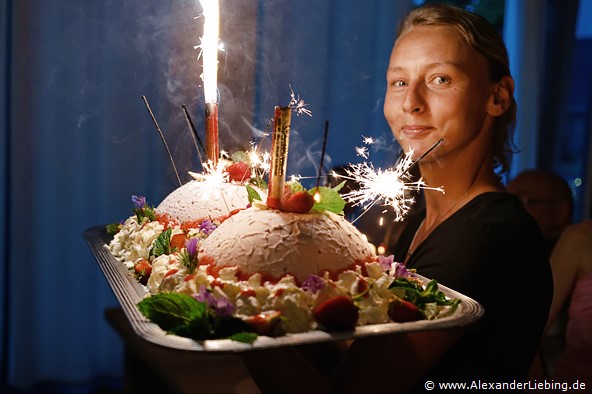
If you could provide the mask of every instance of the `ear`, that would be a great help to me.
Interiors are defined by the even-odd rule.
[[[489,99],[487,107],[487,112],[491,115],[496,117],[502,115],[510,106],[512,102],[514,90],[514,83],[513,79],[509,76],[504,76],[501,80],[494,85],[494,89]]]

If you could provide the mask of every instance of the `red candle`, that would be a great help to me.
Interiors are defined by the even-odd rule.
[[[207,158],[213,162],[215,166],[218,162],[219,154],[219,148],[218,125],[218,103],[206,103],[205,110],[206,134],[206,152]]]

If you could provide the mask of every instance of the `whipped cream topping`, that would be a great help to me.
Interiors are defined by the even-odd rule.
[[[227,220],[201,244],[200,256],[211,257],[217,266],[237,266],[241,273],[248,275],[258,273],[278,279],[287,274],[294,276],[299,281],[303,281],[311,274],[317,274],[325,272],[338,273],[357,263],[367,262],[376,258],[372,248],[355,227],[341,216],[328,212],[314,212],[306,214],[287,213],[274,210],[262,210],[255,208],[249,208],[238,213]]]
[[[114,236],[113,240],[109,243],[108,248],[114,256],[123,262],[127,268],[133,268],[135,262],[142,259],[148,260],[150,249],[153,243],[164,230],[164,226],[157,221],[142,223],[138,223],[136,216],[130,216],[124,223],[120,231]]]

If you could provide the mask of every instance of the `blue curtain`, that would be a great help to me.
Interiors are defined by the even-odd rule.
[[[118,304],[82,238],[82,232],[90,226],[118,221],[130,215],[132,193],[144,195],[154,205],[177,186],[175,175],[140,97],[145,94],[167,139],[183,180],[187,180],[186,170],[200,170],[180,106],[187,104],[197,125],[203,124],[203,98],[199,77],[201,70],[194,47],[201,33],[200,8],[198,0],[152,1],[141,0],[55,1],[10,0],[1,4],[0,81],[1,129],[0,186],[1,325],[2,383],[24,391],[41,382],[55,382],[72,387],[104,377],[121,378],[122,343],[102,317],[104,309]],[[221,57],[220,86],[221,146],[229,151],[246,145],[254,129],[263,129],[276,105],[286,105],[290,98],[289,84],[309,105],[314,117],[300,116],[294,119],[289,172],[315,176],[325,120],[330,120],[328,165],[357,161],[353,147],[361,144],[362,135],[380,137],[383,143],[371,159],[391,162],[396,150],[382,113],[384,76],[397,22],[410,5],[404,0],[390,2],[261,0],[248,2],[222,0],[222,37],[228,49]]]

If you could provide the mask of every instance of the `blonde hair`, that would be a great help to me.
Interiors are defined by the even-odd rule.
[[[503,76],[511,76],[507,49],[498,31],[483,17],[455,7],[444,5],[427,5],[411,11],[400,25],[397,37],[401,36],[416,26],[449,26],[456,30],[461,40],[482,55],[487,62],[490,82],[499,82]],[[493,137],[493,155],[494,167],[499,168],[500,173],[509,172],[512,156],[516,151],[513,139],[516,120],[517,106],[514,98],[512,95],[511,105],[503,114],[496,119]]]

